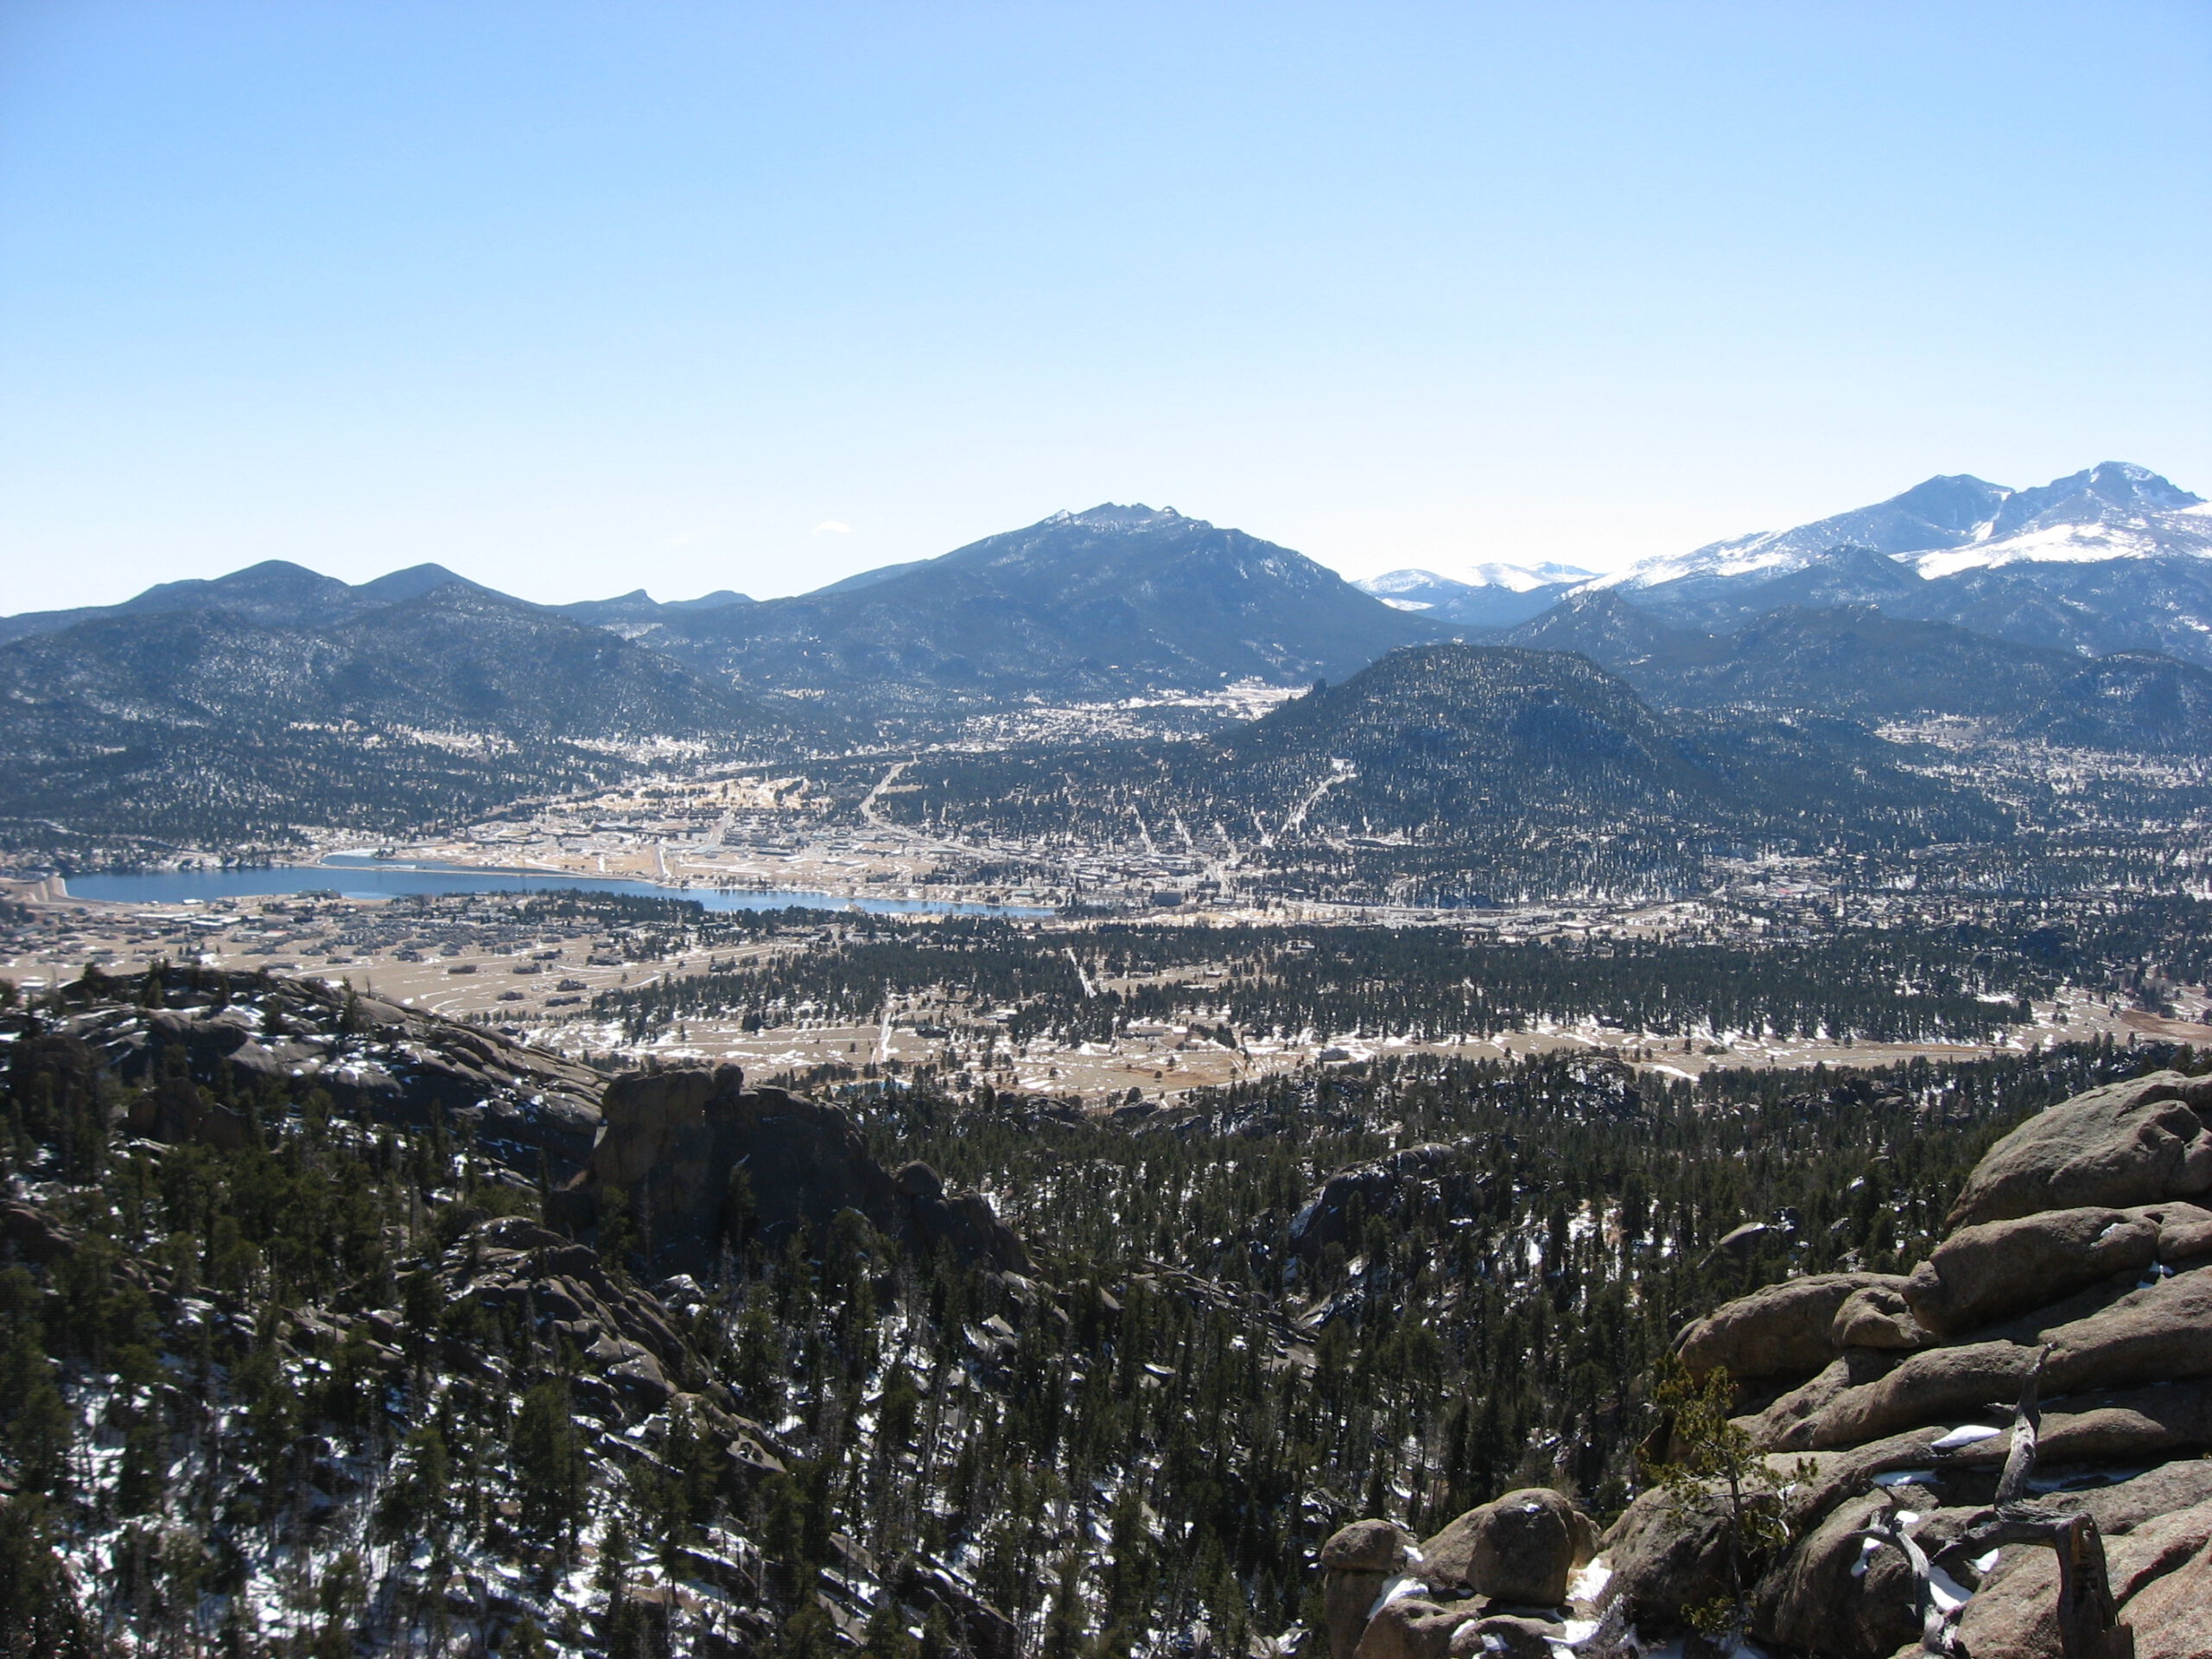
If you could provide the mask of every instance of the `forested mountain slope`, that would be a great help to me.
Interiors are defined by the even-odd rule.
[[[235,618],[276,627],[322,626],[423,596],[439,588],[456,586],[491,593],[440,565],[425,563],[354,586],[286,561],[270,560],[213,579],[187,579],[161,583],[116,605],[22,613],[0,618],[0,641],[58,632],[86,621],[180,612],[217,611]]]
[[[1878,721],[1950,715],[1986,723],[1990,734],[2120,751],[2202,753],[2212,747],[2212,671],[2148,652],[2099,658],[2019,644],[1954,626],[1894,617],[1873,607],[1780,610],[1719,635],[1667,626],[1608,590],[1581,595],[1507,636],[1516,644],[1580,653],[1624,678],[1659,705],[1688,709],[1740,706],[1814,712]]]
[[[1324,1621],[1314,1553],[1344,1521],[1378,1513],[1428,1529],[1511,1486],[1553,1481],[1603,1519],[1631,1498],[1652,1365],[1682,1319],[1790,1271],[1903,1271],[1928,1249],[1976,1155],[2026,1110],[2165,1058],[2082,1049],[1857,1077],[1719,1075],[1697,1089],[1586,1054],[1508,1068],[1414,1060],[1251,1084],[1132,1123],[1046,1103],[944,1095],[930,1077],[857,1082],[833,1105],[696,1070],[626,1074],[594,1100],[591,1074],[476,1032],[305,982],[188,970],[81,983],[1,1017],[0,1153],[12,1185],[0,1216],[0,1604],[10,1632],[58,1656],[214,1647],[244,1654],[469,1645],[497,1653],[976,1656],[1224,1653]],[[677,1205],[700,1127],[795,1176],[700,1188],[696,1212]],[[931,1226],[981,1203],[1027,1245],[1024,1271]],[[597,1199],[579,1238],[539,1220],[587,1158]],[[607,1183],[634,1147],[667,1147],[636,1205],[613,1203]],[[678,1249],[703,1250],[702,1268],[662,1277]],[[594,1104],[611,1129],[588,1154]]]
[[[1280,683],[1351,673],[1395,645],[1438,635],[1434,626],[1384,606],[1313,561],[1287,549],[1166,510],[1103,505],[982,540],[940,557],[869,573],[805,595],[668,618],[645,637],[650,643],[757,685],[817,691],[855,705],[901,708],[957,699],[1113,696],[1155,687],[1204,689],[1249,676]]]
[[[735,753],[769,753],[822,744],[830,728],[791,700],[758,698],[708,681],[659,655],[608,633],[467,585],[451,584],[320,627],[264,626],[214,611],[116,614],[0,646],[0,811],[13,839],[48,844],[86,837],[210,843],[285,840],[298,825],[346,825],[379,832],[433,819],[453,823],[520,798],[620,776],[623,747],[685,738]]]
[[[1902,770],[1889,747],[1843,721],[1686,719],[1655,712],[1624,683],[1574,654],[1448,643],[1395,652],[1339,686],[1325,686],[1222,740],[1052,754],[924,760],[906,777],[918,787],[887,800],[907,820],[1037,836],[1188,833],[1248,868],[1301,872],[1297,880],[1414,880],[1460,894],[1656,887],[1692,880],[1702,850],[1716,844],[1872,845],[2005,836],[2006,817],[1980,798]]]

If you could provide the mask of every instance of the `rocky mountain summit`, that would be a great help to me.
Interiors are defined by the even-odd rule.
[[[2212,1078],[2166,1071],[2098,1088],[2046,1109],[1997,1142],[1974,1168],[1951,1211],[1949,1235],[1909,1274],[1829,1273],[1786,1280],[1727,1304],[1680,1332],[1672,1358],[1684,1381],[1644,1453],[1656,1480],[1591,1548],[1580,1519],[1556,1492],[1511,1491],[1418,1544],[1386,1521],[1357,1522],[1322,1549],[1333,1659],[1424,1659],[1485,1653],[1635,1654],[1670,1637],[1829,1659],[1888,1659],[1920,1652],[2011,1659],[2133,1654],[2136,1659],[2199,1659],[2212,1649]]]
[[[2024,644],[2095,654],[2147,650],[2212,666],[2212,505],[2145,467],[2107,461],[2035,488],[2017,491],[1966,476],[1935,477],[1890,500],[1783,531],[1734,538],[1607,575],[1558,595],[1568,601],[1608,591],[1675,626],[1726,630],[1789,607],[1879,606],[1888,615],[1949,624]]]
[[[1770,578],[1803,568],[1835,548],[1859,548],[1902,561],[1929,578],[2013,563],[2204,554],[2212,549],[2212,518],[2202,512],[2204,499],[2139,465],[2108,461],[2033,488],[2014,489],[1964,474],[1933,477],[1891,499],[1782,531],[1758,533],[1711,543],[1684,556],[1649,560],[1590,585],[1649,591],[1673,588],[1680,597],[1694,584],[1757,575]]]

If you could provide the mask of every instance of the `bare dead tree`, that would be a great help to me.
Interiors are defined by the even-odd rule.
[[[1946,1560],[1977,1558],[1989,1549],[2014,1544],[2050,1546],[2056,1554],[2059,1580],[2056,1619],[2064,1659],[2133,1659],[2133,1634],[2118,1624],[2102,1537],[2093,1516],[2027,1497],[2038,1452],[2040,1384],[2050,1347],[2043,1347],[2029,1370],[2014,1412],[2011,1440],[1993,1505],[1971,1518],[1957,1537],[1930,1560],[1904,1532],[1894,1493],[1887,1513],[1863,1535],[1900,1548],[1915,1576],[1924,1652],[1951,1654],[1959,1609],[1936,1613],[1933,1573]]]
[[[1852,1535],[1896,1548],[1903,1556],[1913,1582],[1915,1611],[1921,1628],[1921,1650],[1932,1655],[1947,1656],[1955,1651],[1955,1625],[1958,1606],[1946,1608],[1936,1593],[1933,1565],[1915,1538],[1904,1529],[1903,1511],[1896,1488],[1889,1492],[1889,1507],[1874,1518],[1872,1524]]]
[[[1994,1507],[2001,1511],[2024,1498],[2036,1463],[2040,1422],[2039,1383],[2051,1348],[2047,1344],[2039,1350],[2024,1382],[2015,1410],[2009,1447],[1994,1498]]]

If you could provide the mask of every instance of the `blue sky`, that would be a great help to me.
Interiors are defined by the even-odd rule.
[[[0,611],[113,600],[155,581],[286,556],[354,581],[428,558],[531,598],[792,591],[1107,499],[1165,504],[1293,545],[1350,572],[1555,556],[1603,566],[1859,505],[1943,471],[2025,485],[2104,459],[2136,460],[2212,494],[2212,7],[2190,4],[690,4],[0,0]]]

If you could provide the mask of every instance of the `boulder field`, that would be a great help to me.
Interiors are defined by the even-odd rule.
[[[1732,1544],[1731,1505],[1718,1483],[1645,1491],[1600,1539],[1565,1497],[1540,1489],[1507,1493],[1419,1542],[1387,1521],[1360,1521],[1334,1535],[1320,1554],[1331,1659],[1442,1659],[1478,1653],[1630,1656],[1691,1632],[1692,1614],[1745,1584],[1736,1630],[1761,1651],[1815,1659],[1891,1659],[1929,1651],[1989,1659],[2207,1659],[2212,1649],[2212,1078],[2163,1071],[2090,1091],[2047,1109],[1995,1144],[1965,1182],[1943,1240],[1910,1274],[1826,1273],[1764,1287],[1692,1323],[1677,1336],[1675,1357],[1694,1378],[1726,1374],[1742,1456],[1773,1496],[1787,1540],[1763,1549]],[[1652,1445],[1663,1456],[1676,1429],[1663,1423]]]

